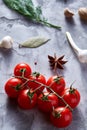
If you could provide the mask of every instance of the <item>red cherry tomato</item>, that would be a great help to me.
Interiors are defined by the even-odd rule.
[[[20,63],[16,65],[14,69],[14,75],[17,76],[22,76],[22,75],[27,78],[29,77],[32,71],[30,66],[28,64],[24,63]]]
[[[13,98],[17,98],[21,89],[22,88],[20,88],[22,84],[22,80],[21,80],[17,78],[12,78],[8,80],[5,85],[5,91],[9,97]]]
[[[38,101],[37,104],[38,102],[38,107],[41,111],[46,112],[51,112],[53,108],[54,106],[54,108],[58,106],[58,98],[55,94],[47,92],[45,92],[38,97]]]
[[[50,119],[53,125],[59,128],[63,128],[69,126],[72,120],[72,115],[71,111],[67,108],[63,107],[58,107],[56,108],[55,108],[51,114]]]
[[[60,95],[63,90],[64,90],[65,86],[65,82],[64,78],[56,76],[52,76],[48,79],[47,83],[47,87],[48,86],[54,90],[54,91]],[[49,89],[46,90],[51,91]]]
[[[29,88],[31,88],[32,90],[34,90],[40,87],[41,88],[36,91],[37,94],[40,94],[43,90],[44,89],[44,86],[42,86],[39,84],[35,82],[34,81],[36,81],[42,83],[42,84],[46,84],[46,80],[45,77],[41,74],[37,72],[35,72],[29,77],[30,80],[33,80],[33,82],[31,81],[28,82],[28,86],[29,86]],[[41,87],[40,86],[41,86]]]
[[[35,106],[37,102],[37,94],[32,92],[27,89],[21,91],[19,96],[18,99],[18,103],[20,107],[20,108],[25,109],[32,109],[34,106],[35,108]]]
[[[76,108],[80,101],[80,94],[78,90],[73,88],[66,88],[62,93],[61,95],[63,98],[67,103],[68,104],[72,107],[70,108]],[[64,106],[65,105],[61,100],[60,105]]]

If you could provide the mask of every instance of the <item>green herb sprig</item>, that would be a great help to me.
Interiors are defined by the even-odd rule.
[[[49,27],[52,27],[57,29],[61,29],[61,27],[50,23],[48,22],[47,21],[42,15],[42,11],[40,6],[35,7],[32,1],[33,0],[3,0],[6,5],[10,8],[17,11],[18,12],[23,15],[28,17],[30,19],[35,22],[40,23]]]

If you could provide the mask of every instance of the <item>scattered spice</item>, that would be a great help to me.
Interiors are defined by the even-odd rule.
[[[87,8],[82,7],[84,8],[79,8],[78,13],[80,17],[82,20],[86,20],[87,22]]]
[[[69,9],[70,8],[65,8],[64,13],[65,17],[70,18],[74,15],[74,12]]]
[[[35,65],[37,65],[37,62],[34,62]]]
[[[55,57],[48,55],[49,62],[52,69],[55,70],[58,68],[59,69],[64,69],[63,66],[67,61],[63,60],[64,56],[64,55],[60,57],[57,57],[55,53],[54,56]]]

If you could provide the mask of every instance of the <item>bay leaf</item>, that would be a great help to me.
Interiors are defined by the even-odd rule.
[[[31,37],[31,38],[24,42],[20,44],[19,43],[19,47],[33,48],[39,47],[40,46],[44,44],[50,40],[49,38],[41,37]]]

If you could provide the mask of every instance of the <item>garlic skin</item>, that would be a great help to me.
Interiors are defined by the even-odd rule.
[[[72,18],[72,17],[74,14],[75,13],[68,8],[65,8],[64,10],[64,14],[66,18]]]
[[[79,8],[78,13],[80,17],[82,20],[86,20],[87,22],[87,8],[83,7],[81,8]]]
[[[12,48],[13,46],[13,41],[12,37],[8,36],[7,36],[3,37],[3,38],[0,43],[0,47],[2,47],[8,49]]]
[[[73,40],[69,32],[66,32],[66,36],[69,43],[75,52],[78,58],[81,63],[87,63],[87,50],[83,50],[77,47],[77,46]]]

